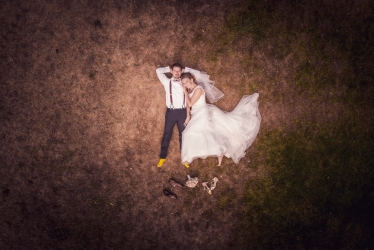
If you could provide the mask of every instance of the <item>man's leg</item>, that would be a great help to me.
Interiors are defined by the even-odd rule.
[[[184,109],[180,109],[179,111],[178,109],[177,123],[179,134],[180,150],[182,146],[182,133],[185,127],[184,128],[184,123],[186,119],[186,110]]]
[[[167,155],[168,149],[172,135],[174,126],[176,122],[176,113],[175,115],[176,110],[167,110],[166,113],[165,117],[165,121],[164,132],[161,144],[161,148],[160,157],[161,159],[165,159]]]
[[[182,149],[182,133],[185,128],[184,125],[184,123],[186,119],[186,110],[184,109],[182,110],[180,110],[180,112],[178,114],[177,124],[179,133],[179,135],[180,149]],[[190,167],[188,163],[186,162],[182,164],[187,168],[189,168]]]

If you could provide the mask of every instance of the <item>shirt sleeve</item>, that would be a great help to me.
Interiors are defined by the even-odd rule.
[[[199,71],[198,70],[186,67],[185,68],[184,72],[188,73],[186,72],[188,72],[195,75],[196,74],[201,72]]]
[[[166,77],[165,73],[169,73],[170,71],[170,69],[168,65],[167,67],[163,67],[159,68],[156,69],[156,73],[161,83],[164,85],[168,83],[170,79]]]

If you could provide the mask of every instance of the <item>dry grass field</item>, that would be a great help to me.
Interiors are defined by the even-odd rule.
[[[3,0],[0,6],[1,45],[0,50],[0,186],[2,194],[0,202],[0,249],[369,249],[373,246],[374,172],[374,111],[373,59],[374,11],[370,0],[341,2],[329,0],[322,0],[311,3],[295,0],[290,1],[170,0],[47,1]],[[243,95],[258,92],[262,122],[259,136],[238,165],[225,158],[222,167],[216,167],[216,159],[195,160],[187,170],[180,162],[178,135],[175,127],[167,161],[161,169],[156,168],[164,123],[165,104],[163,88],[154,72],[157,67],[170,65],[175,62],[207,72],[225,96],[215,105],[226,111],[232,110]],[[199,178],[200,185],[192,189],[171,189],[168,180],[172,178],[184,184],[188,175]],[[218,176],[217,188],[209,195],[201,185],[202,181],[209,181]],[[162,194],[164,187],[175,192],[179,199],[172,200]]]

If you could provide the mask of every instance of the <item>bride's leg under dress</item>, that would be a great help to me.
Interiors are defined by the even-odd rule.
[[[221,166],[222,161],[223,157],[223,154],[222,156],[218,156],[218,165],[216,166]]]

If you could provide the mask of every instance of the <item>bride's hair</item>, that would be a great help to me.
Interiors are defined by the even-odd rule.
[[[182,73],[181,76],[181,80],[185,78],[187,78],[191,80],[196,84],[198,84],[194,75],[188,72],[184,73]]]

